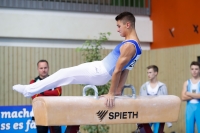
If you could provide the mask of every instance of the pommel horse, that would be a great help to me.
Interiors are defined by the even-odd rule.
[[[124,95],[115,97],[115,107],[110,109],[106,107],[104,103],[106,99],[98,97],[98,92],[96,86],[88,85],[83,88],[83,96],[67,96],[55,97],[51,96],[47,97],[38,97],[34,99],[32,103],[35,119],[36,124],[39,125],[49,126],[64,125],[70,126],[71,125],[85,125],[108,124],[117,124],[134,123],[138,124],[138,128],[140,128],[140,133],[153,133],[148,123],[161,122],[159,133],[163,133],[164,125],[165,122],[176,122],[178,119],[181,102],[180,98],[176,96],[172,95],[154,96],[146,96],[148,97],[140,96],[135,97],[135,91],[134,87],[129,85],[125,85],[121,93],[124,94],[124,88],[131,88],[133,94],[130,96]],[[86,96],[85,92],[90,88],[94,89],[95,92],[95,96]]]

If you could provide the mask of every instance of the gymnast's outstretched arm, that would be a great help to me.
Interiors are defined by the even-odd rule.
[[[128,75],[128,72],[127,75],[123,76],[123,68],[131,59],[135,54],[136,50],[135,51],[135,47],[134,45],[130,43],[127,43],[123,45],[120,49],[120,55],[118,60],[114,71],[112,76],[111,85],[109,91],[110,92],[106,95],[103,96],[106,98],[106,102],[105,103],[107,107],[113,107],[114,105],[114,96],[116,91],[118,87],[118,86],[122,86],[119,84],[125,82]]]
[[[130,70],[126,69],[124,70],[123,70],[120,77],[120,81],[118,86],[115,92],[115,96],[117,96],[121,95],[123,87],[127,79],[129,71]]]

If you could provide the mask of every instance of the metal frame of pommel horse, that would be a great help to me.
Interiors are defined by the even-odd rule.
[[[51,97],[38,97],[33,100],[33,109],[35,116],[35,121],[37,125],[51,126],[62,125],[67,125],[67,131],[64,133],[77,133],[79,130],[79,125],[87,125],[110,124],[120,124],[141,123],[145,124],[138,124],[138,129],[140,129],[140,133],[152,133],[149,123],[161,122],[160,126],[159,133],[163,133],[164,126],[164,122],[174,122],[178,120],[178,113],[179,115],[181,101],[179,97],[170,95],[156,96],[139,96],[136,98],[135,92],[135,88],[131,85],[125,85],[122,89],[122,96],[115,96],[115,107],[110,109],[106,108],[104,104],[104,98],[98,98],[98,91],[95,85],[88,85],[83,88],[83,96],[73,96]],[[90,88],[94,90],[96,96],[86,96],[86,91]],[[129,87],[132,91],[132,95],[124,95],[124,90]]]

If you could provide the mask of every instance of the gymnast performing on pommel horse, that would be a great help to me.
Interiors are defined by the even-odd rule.
[[[108,94],[101,96],[99,100],[88,97],[61,97],[57,98],[55,97],[51,100],[52,97],[38,97],[33,100],[33,108],[37,125],[67,125],[96,124],[106,124],[129,123],[139,123],[162,122],[172,122],[177,120],[180,105],[179,100],[174,96],[169,97],[165,96],[153,98],[136,98],[138,99],[114,97],[122,95],[122,89],[126,81],[129,72],[133,67],[141,55],[142,51],[137,34],[135,30],[135,18],[133,14],[129,12],[122,12],[115,18],[120,36],[125,37],[125,40],[116,46],[103,60],[85,63],[73,67],[61,69],[48,77],[42,80],[29,85],[14,85],[13,90],[17,91],[26,97],[30,97],[36,94],[43,92],[48,89],[71,84],[105,85],[111,79],[111,85]],[[101,120],[96,116],[98,111],[100,113],[103,109],[104,118],[100,115]],[[165,114],[156,115],[156,116],[148,114],[162,113],[161,112]],[[56,115],[49,116],[48,113],[52,113]],[[47,115],[40,116],[42,113],[46,113]],[[153,104],[147,102],[151,99]],[[148,110],[150,104],[152,108]],[[57,116],[60,113],[62,117]],[[53,101],[57,101],[55,105]],[[82,112],[77,108],[81,108]],[[170,107],[173,111],[169,111]],[[106,112],[109,117],[106,117]],[[177,115],[175,117],[171,114]],[[148,108],[144,107],[148,105]],[[56,116],[53,119],[52,116]]]

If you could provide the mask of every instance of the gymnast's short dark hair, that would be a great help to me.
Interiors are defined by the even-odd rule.
[[[123,12],[121,13],[117,16],[116,16],[115,20],[118,21],[118,20],[122,20],[123,23],[130,22],[132,27],[135,28],[135,18],[133,14],[129,12]]]

